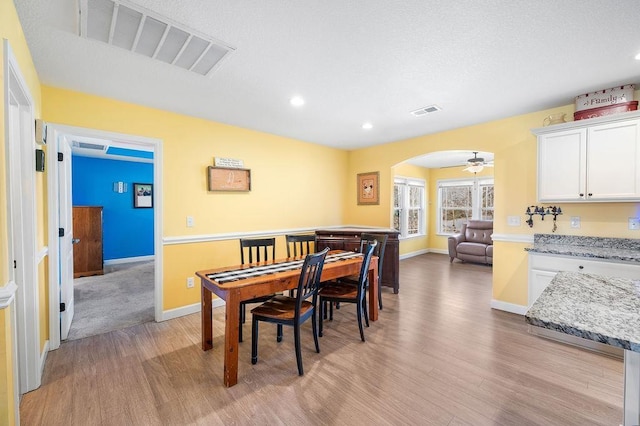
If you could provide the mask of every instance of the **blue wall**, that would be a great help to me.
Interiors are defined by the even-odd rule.
[[[153,183],[153,164],[74,156],[72,158],[72,194],[74,206],[103,206],[103,244],[104,260],[153,255],[154,251],[153,231],[154,227],[153,218],[153,208],[133,208],[133,183]],[[113,191],[113,183],[120,181],[125,182],[127,186],[127,193],[118,193]]]

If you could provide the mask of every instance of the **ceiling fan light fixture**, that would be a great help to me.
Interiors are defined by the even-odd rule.
[[[468,171],[472,173],[476,173],[480,172],[484,169],[484,165],[480,164],[474,164],[476,165],[472,165],[462,170],[467,171]]]

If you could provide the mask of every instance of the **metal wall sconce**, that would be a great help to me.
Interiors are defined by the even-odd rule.
[[[530,226],[528,227],[533,227],[533,215],[540,215],[543,222],[545,215],[553,215],[553,227],[552,232],[555,232],[557,229],[557,225],[556,220],[558,215],[562,215],[563,213],[561,207],[557,206],[546,206],[548,207],[540,206],[528,206],[525,213],[530,218],[525,222]]]

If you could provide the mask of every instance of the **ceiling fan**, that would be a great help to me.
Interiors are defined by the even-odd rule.
[[[493,162],[485,162],[484,158],[477,156],[478,152],[473,152],[474,157],[467,160],[467,167],[462,171],[467,171],[475,173],[482,171],[486,167],[493,167]]]

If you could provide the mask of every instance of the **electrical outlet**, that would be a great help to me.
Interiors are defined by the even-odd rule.
[[[571,228],[580,228],[581,226],[581,218],[577,216],[572,216],[570,219],[570,224]]]
[[[194,286],[194,277],[188,277],[187,280],[187,288],[193,288]]]
[[[628,229],[631,230],[639,230],[640,228],[640,218],[636,217],[632,217],[628,218]]]
[[[521,220],[520,216],[508,216],[507,218],[508,226],[515,227],[519,227],[521,224]]]
[[[193,216],[187,216],[186,219],[186,226],[189,227],[194,227],[194,220]]]

